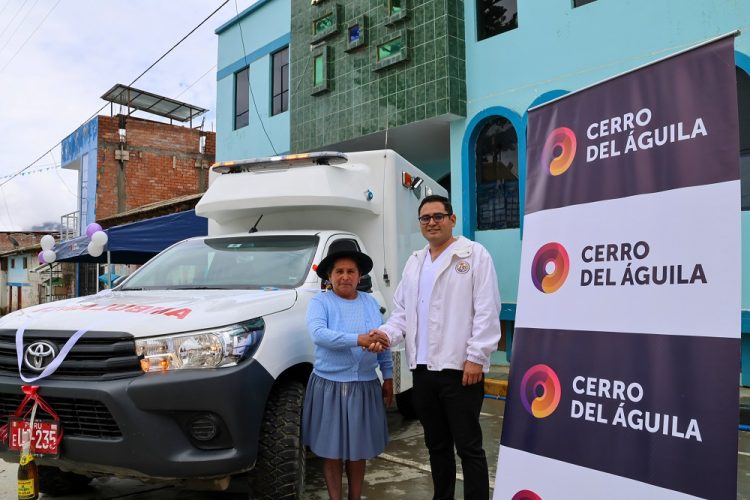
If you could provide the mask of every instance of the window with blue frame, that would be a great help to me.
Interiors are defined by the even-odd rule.
[[[481,41],[485,39],[514,29],[518,27],[518,17],[517,0],[476,0],[476,7],[477,33],[477,39]]]
[[[497,116],[484,122],[478,135],[475,150],[476,180],[476,230],[485,230],[518,228],[520,223],[519,173],[518,168],[518,137],[515,129],[509,120],[503,117]]]
[[[239,129],[249,125],[249,68],[246,67],[235,74],[235,115],[234,130]]]
[[[740,147],[740,168],[741,190],[741,208],[743,211],[750,210],[750,76],[740,68],[736,68],[739,125]]]

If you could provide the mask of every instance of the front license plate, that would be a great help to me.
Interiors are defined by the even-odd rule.
[[[34,428],[31,434],[31,453],[59,456],[60,433],[61,427],[59,421],[49,420],[35,420],[34,424]],[[16,417],[10,417],[9,442],[9,450],[21,450],[22,444],[22,431],[30,429],[30,422]]]

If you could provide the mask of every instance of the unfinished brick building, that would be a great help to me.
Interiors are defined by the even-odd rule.
[[[62,167],[79,170],[79,208],[75,222],[68,221],[67,226],[85,228],[89,223],[149,204],[181,196],[205,192],[208,184],[208,169],[215,159],[215,133],[192,127],[192,120],[207,110],[131,88],[117,85],[102,97],[122,108],[125,103],[125,111],[111,116],[97,116],[82,126],[62,142]],[[146,111],[170,119],[167,123],[131,116],[137,110]],[[174,120],[182,121],[185,125],[173,125]]]

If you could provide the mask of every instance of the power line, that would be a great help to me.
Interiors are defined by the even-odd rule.
[[[19,7],[8,23],[4,27],[2,31],[0,31],[0,40],[2,37],[5,33],[10,25],[11,25],[25,5],[25,4],[22,0],[19,5]]]
[[[222,8],[229,2],[229,0],[225,0],[222,4],[188,33],[184,36],[174,45],[145,70],[127,86],[131,86],[170,53],[180,44],[191,35],[198,29]]]
[[[54,10],[60,2],[62,0],[58,0],[47,13],[38,25],[34,29],[26,39],[19,47],[13,55],[0,70],[1,74],[10,64],[25,46],[28,41],[32,38],[49,16]]]
[[[259,112],[250,81],[250,74],[248,70],[248,86],[254,107],[263,131],[275,155],[278,155],[273,143],[266,129],[262,118]],[[242,28],[242,23],[238,22],[243,50],[243,57],[245,65],[249,67],[247,61],[247,51],[245,47],[244,36]],[[237,0],[234,0],[235,8],[238,19],[239,17],[239,13],[237,5]]]
[[[8,0],[4,7],[1,9],[0,10],[0,15],[2,15],[5,11],[7,8],[7,7],[11,5],[11,0]]]
[[[196,26],[186,35],[184,36],[145,70],[134,79],[128,86],[132,86],[136,82],[193,33],[203,25],[230,1],[226,0]],[[4,182],[0,183],[0,189],[6,184],[11,181],[20,174],[30,168],[45,156],[50,153],[53,149],[62,143],[61,139],[33,161],[26,166],[19,170]],[[104,109],[109,105],[105,104],[96,111],[78,126],[76,129],[85,124],[100,113]]]
[[[5,42],[1,48],[0,46],[0,52],[2,52],[8,45],[20,28],[24,23],[30,14],[34,9],[40,0],[35,0],[30,9],[26,11],[26,12],[9,37]]]
[[[61,183],[65,188],[74,198],[78,198],[78,195],[71,190],[65,182],[62,177],[58,171],[57,163],[56,162],[53,154],[50,151],[50,156],[55,166],[53,169],[54,172],[60,181]]]
[[[0,193],[2,194],[2,198],[6,212],[7,218],[11,225],[11,226],[15,227],[15,223],[12,218],[8,205],[7,200],[7,196],[4,190],[0,184]]]
[[[213,70],[218,66],[215,64],[196,80],[181,92],[174,97],[176,99],[183,95]]]

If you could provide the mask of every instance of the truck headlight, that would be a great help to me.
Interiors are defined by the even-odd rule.
[[[265,324],[261,317],[251,320],[224,327],[166,336],[139,339],[135,340],[136,352],[140,359],[141,367],[144,372],[166,371],[178,369],[194,369],[233,366],[242,360],[251,357],[257,349],[263,337]]]

